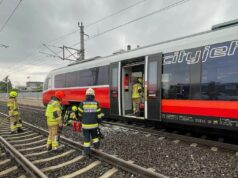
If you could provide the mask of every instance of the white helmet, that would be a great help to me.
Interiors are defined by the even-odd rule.
[[[89,88],[88,90],[87,88],[86,95],[91,95],[95,96],[95,93],[93,89],[91,88]]]

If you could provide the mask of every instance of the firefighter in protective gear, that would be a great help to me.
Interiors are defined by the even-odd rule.
[[[65,114],[64,121],[64,125],[67,126],[73,126],[73,131],[79,131],[80,133],[81,129],[81,125],[79,121],[78,111],[78,107],[77,106],[73,106],[72,105],[71,110],[67,110]]]
[[[90,148],[91,144],[91,137],[94,147],[94,148],[98,149],[100,145],[99,140],[97,133],[97,130],[99,126],[99,122],[100,122],[102,116],[101,109],[99,106],[99,104],[95,99],[95,94],[93,89],[89,88],[86,92],[86,100],[80,103],[79,107],[78,108],[79,113],[82,117],[82,126],[84,138],[84,150],[83,154],[90,156],[91,150]]]
[[[19,108],[17,101],[17,99],[16,99],[18,95],[19,94],[15,91],[11,91],[9,94],[9,99],[7,103],[8,108],[8,112],[10,121],[10,129],[11,133],[21,132],[23,131],[22,128],[22,120],[20,119]]]
[[[143,91],[142,84],[142,78],[137,78],[137,79],[135,83],[134,85],[133,83],[132,89],[132,93],[133,109],[133,114],[137,115],[139,112],[139,104],[141,103],[142,99],[143,92],[142,89]]]
[[[71,126],[74,120],[77,120],[77,112],[76,114],[77,110],[77,106],[72,106],[70,111],[69,109],[68,111],[68,108],[65,114],[64,121],[64,125],[67,126]]]
[[[45,115],[47,119],[47,124],[49,131],[49,135],[47,141],[47,149],[50,150],[52,149],[55,150],[59,147],[58,134],[60,128],[62,128],[62,109],[61,102],[64,96],[64,93],[61,91],[56,91],[54,96],[51,97],[51,101],[48,104],[46,110]]]

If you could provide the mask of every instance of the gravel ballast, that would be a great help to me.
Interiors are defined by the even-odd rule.
[[[102,131],[105,136],[101,143],[101,149],[107,153],[117,156],[126,160],[132,160],[137,164],[144,167],[149,168],[149,167],[153,168],[160,173],[170,177],[217,177],[238,177],[238,157],[233,153],[227,152],[220,150],[216,152],[212,151],[207,147],[202,147],[198,145],[198,147],[191,147],[186,143],[180,142],[176,144],[169,139],[159,140],[157,136],[150,135],[125,128],[113,126],[109,128],[108,127],[102,128]],[[23,120],[24,120],[40,127],[46,128],[44,113],[34,112],[34,117],[33,113],[22,109],[21,111]],[[72,128],[66,127],[63,131],[64,136],[77,141],[82,141],[82,136],[78,133],[72,132]],[[0,107],[0,110],[4,112],[3,107]]]

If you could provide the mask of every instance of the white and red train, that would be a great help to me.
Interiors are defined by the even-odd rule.
[[[238,30],[237,21],[216,26],[212,30],[205,32],[148,46],[105,57],[87,60],[80,62],[58,69],[51,71],[47,77],[44,86],[43,99],[43,103],[47,104],[54,92],[59,90],[65,92],[65,97],[63,100],[63,105],[68,106],[79,103],[84,100],[86,89],[90,87],[95,90],[96,97],[104,111],[105,114],[111,117],[119,117],[151,120],[161,122],[186,124],[227,129],[232,130],[238,130]],[[132,105],[131,90],[134,79],[138,77],[143,77],[144,96],[143,98],[144,108],[142,108],[140,117],[132,115]]]

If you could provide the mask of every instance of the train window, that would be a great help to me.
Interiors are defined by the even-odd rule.
[[[183,63],[179,63],[173,64],[163,65],[162,84],[162,97],[165,99],[187,99],[189,98],[190,86],[190,78],[189,71],[190,73],[189,64],[188,66],[185,62]]]
[[[238,98],[238,74],[237,70],[238,62],[237,58],[227,57],[221,57],[223,58],[208,60],[202,64],[202,76],[201,87],[202,85],[201,95],[202,99],[213,100],[237,100]]]
[[[44,90],[46,90],[50,88],[51,88],[51,79],[49,78],[47,78],[44,83]]]
[[[93,73],[91,70],[92,69],[89,69],[85,70],[79,71],[79,86],[92,86],[94,82]]]
[[[113,68],[112,69],[112,87],[117,89],[118,85],[118,69],[119,68],[115,67]]]
[[[101,66],[103,67],[99,67],[97,81],[97,85],[104,85],[108,84],[108,79],[109,81],[108,75],[109,77],[108,71],[109,73],[109,67],[107,66]]]
[[[52,82],[51,78],[49,78],[48,83],[48,89],[52,88]]]
[[[58,74],[60,75],[56,75],[55,78],[55,88],[64,88],[65,87],[66,75],[67,74]]]
[[[151,85],[157,85],[157,61],[152,61],[154,62],[149,62],[149,71],[148,76],[149,82],[148,80],[150,86]]]
[[[75,72],[71,72],[66,74],[66,87],[75,87],[79,85],[78,72],[79,71]]]

